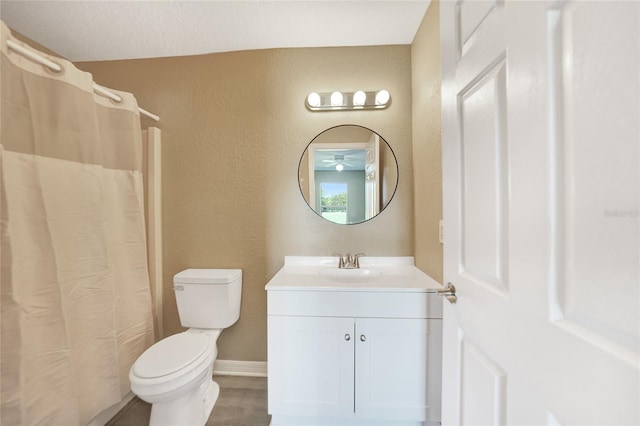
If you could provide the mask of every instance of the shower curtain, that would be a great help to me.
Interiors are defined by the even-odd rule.
[[[70,62],[44,55],[64,68],[60,73],[53,72],[8,49],[6,39],[17,41],[2,22],[1,28],[0,147],[0,274],[1,398],[0,425],[84,425],[100,411],[121,400],[129,391],[128,370],[139,354],[154,342],[152,312],[146,256],[142,184],[141,131],[136,99],[129,93],[115,92],[124,99],[118,104],[93,93],[92,76],[75,68]]]

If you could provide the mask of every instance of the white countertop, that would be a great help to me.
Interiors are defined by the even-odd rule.
[[[337,257],[286,256],[284,265],[265,287],[267,291],[299,290],[304,291],[361,291],[390,292],[434,292],[443,288],[438,282],[414,266],[414,257],[360,257],[360,268],[364,273],[368,270],[374,272],[375,276],[361,277],[349,277],[349,270],[343,270],[346,276],[328,277],[321,275],[323,270],[337,270],[329,272],[340,274]]]

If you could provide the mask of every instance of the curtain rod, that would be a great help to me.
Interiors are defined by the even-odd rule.
[[[11,40],[7,40],[7,46],[11,49],[31,60],[49,68],[57,73],[63,70],[63,69],[60,65],[16,43]],[[93,82],[93,90],[100,95],[109,98],[116,102],[121,102],[122,98],[116,94]],[[156,121],[160,121],[160,117],[140,107],[139,108],[139,112],[148,117]]]

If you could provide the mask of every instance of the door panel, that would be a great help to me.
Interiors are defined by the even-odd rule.
[[[507,164],[506,117],[505,106],[506,102],[505,81],[506,77],[504,57],[500,57],[458,94],[458,116],[460,132],[460,183],[461,227],[460,262],[462,272],[469,279],[502,292],[506,291],[507,256]]]
[[[638,98],[638,43],[629,43],[629,37],[638,40],[638,16],[626,8],[597,3],[588,7],[578,4],[568,4],[552,13],[550,26],[553,40],[557,46],[550,55],[552,89],[551,100],[557,113],[550,124],[553,132],[552,148],[555,155],[551,185],[557,194],[553,208],[553,224],[557,230],[552,267],[555,273],[552,284],[551,316],[568,330],[590,340],[606,339],[601,344],[615,344],[617,355],[632,361],[639,345],[637,328],[640,321],[640,289],[636,272],[639,268],[638,246],[640,245],[638,215],[639,146],[628,141],[640,139],[637,127],[626,125],[619,114],[603,114],[602,111],[627,111],[623,114],[640,118]],[[617,31],[593,31],[593,17],[617,27]],[[613,283],[617,291],[602,291],[602,283]]]
[[[500,6],[501,0],[493,1],[472,1],[458,2],[456,9],[456,35],[457,41],[456,45],[458,49],[458,57],[462,57],[471,47],[477,38],[483,22]]]
[[[473,424],[496,425],[505,424],[506,406],[506,373],[486,354],[478,347],[469,341],[460,340],[460,367],[461,375],[460,414],[461,424]]]
[[[458,299],[455,305],[444,302],[443,424],[458,425],[627,425],[640,424],[640,337],[640,215],[640,2],[538,2],[441,2],[442,112],[445,282],[455,283]]]

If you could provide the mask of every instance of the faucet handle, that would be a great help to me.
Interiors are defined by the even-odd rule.
[[[360,268],[359,262],[359,258],[362,256],[366,256],[365,253],[359,253],[355,255],[353,259],[353,264],[354,264],[356,268]]]
[[[339,260],[338,264],[338,268],[340,269],[344,268],[345,264],[344,258],[342,254],[338,253],[333,253],[332,256],[337,256]]]

